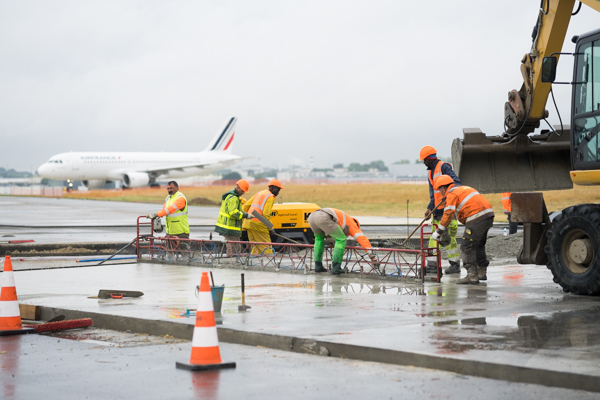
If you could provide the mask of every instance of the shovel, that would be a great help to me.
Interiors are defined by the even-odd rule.
[[[305,244],[293,240],[282,235],[280,235],[274,231],[273,227],[274,227],[272,223],[268,220],[256,210],[254,210],[251,214],[267,227],[272,234],[296,244]]]

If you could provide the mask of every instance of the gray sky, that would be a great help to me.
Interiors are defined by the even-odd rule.
[[[34,170],[54,154],[67,151],[201,151],[230,115],[239,117],[233,153],[243,156],[260,156],[265,166],[307,162],[312,155],[316,167],[383,159],[387,164],[404,158],[415,160],[422,145],[433,144],[442,156],[449,156],[452,138],[461,137],[463,127],[480,127],[488,134],[501,134],[507,91],[521,87],[520,60],[530,49],[532,32],[540,0],[466,1],[280,1],[14,1],[0,0],[0,113],[1,167]],[[563,51],[572,51],[571,36],[598,28],[599,15],[584,5],[579,15],[573,17]],[[563,120],[567,124],[570,110],[570,87],[554,86]],[[571,81],[572,60],[563,57],[557,79]],[[549,102],[550,123],[559,123],[554,109]]]

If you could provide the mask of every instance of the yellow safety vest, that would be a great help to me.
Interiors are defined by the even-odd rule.
[[[177,198],[182,197],[187,201],[183,210],[179,210],[173,213],[166,215],[166,230],[167,234],[171,235],[175,235],[184,233],[189,234],[188,209],[187,199],[185,197],[181,192],[178,192],[173,195],[166,198],[164,208],[168,210],[168,207],[172,205],[176,200]]]

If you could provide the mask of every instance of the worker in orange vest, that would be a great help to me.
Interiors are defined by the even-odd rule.
[[[507,216],[509,224],[509,234],[513,234],[517,233],[518,226],[518,222],[512,222],[511,219],[511,197],[510,199],[511,193],[509,192],[504,192],[506,193],[501,193],[501,199],[503,207],[504,212]]]
[[[432,236],[436,240],[440,240],[444,232],[450,224],[455,215],[459,222],[465,224],[465,230],[460,248],[462,253],[463,265],[468,273],[466,277],[457,280],[457,284],[478,284],[480,280],[487,280],[487,267],[489,263],[485,250],[485,246],[487,239],[487,234],[493,223],[494,213],[490,203],[479,193],[475,189],[468,186],[458,186],[449,175],[443,175],[435,179],[434,186],[435,190],[439,190],[442,195],[446,197],[444,213],[437,230]]]
[[[242,206],[242,211],[249,214],[249,219],[244,220],[243,225],[243,229],[247,230],[249,242],[260,242],[267,243],[271,242],[270,233],[269,229],[261,222],[257,219],[252,217],[253,212],[256,211],[269,221],[271,218],[271,210],[276,198],[282,189],[282,183],[277,179],[273,179],[268,183],[268,188],[257,193]],[[273,254],[272,248],[268,246],[258,245],[252,245],[252,254]]]
[[[367,253],[373,263],[377,264],[377,258],[368,239],[361,231],[359,221],[342,211],[334,208],[322,208],[311,213],[308,219],[309,224],[315,236],[314,252],[315,268],[316,273],[328,271],[323,267],[322,260],[324,249],[324,239],[326,234],[335,240],[335,243],[332,258],[332,274],[339,274],[343,272],[341,266],[348,236],[352,236]]]
[[[444,205],[443,203],[436,207],[442,199],[441,193],[433,188],[434,180],[438,177],[443,175],[450,176],[456,184],[462,184],[453,170],[452,165],[437,158],[437,152],[435,148],[431,146],[424,146],[420,152],[420,161],[423,161],[428,170],[430,202],[425,213],[425,217],[433,217],[431,224],[431,232],[435,232],[435,225],[438,225],[444,212]],[[445,236],[440,243],[440,248],[443,258],[447,259],[450,263],[450,267],[445,269],[444,273],[449,274],[460,273],[460,254],[456,238],[458,227],[457,219],[453,219],[445,232]],[[427,272],[431,274],[437,274],[437,257],[433,256],[428,259],[427,266]],[[429,247],[437,247],[436,242],[431,238],[429,242]]]

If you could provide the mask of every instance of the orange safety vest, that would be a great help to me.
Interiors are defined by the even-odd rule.
[[[511,192],[504,192],[506,193],[501,193],[501,199],[503,207],[505,213],[511,213],[511,202],[510,195],[511,197]]]
[[[346,213],[338,209],[332,208],[325,208],[321,209],[331,215],[332,215],[332,211],[335,215],[337,224],[341,227],[344,233],[351,236],[359,243],[362,248],[368,249],[372,247],[367,237],[363,234],[355,220],[355,219]]]
[[[440,223],[442,230],[450,224],[454,214],[460,222],[464,224],[482,218],[493,217],[494,213],[491,204],[476,190],[468,186],[460,186],[450,185],[446,193],[446,205],[444,209],[444,214]]]
[[[432,176],[432,172],[428,173],[428,176],[430,184],[433,189],[434,186],[434,180],[438,177],[442,175],[443,175],[441,171],[442,165],[446,163],[445,162],[440,160],[433,171],[433,179]],[[441,201],[442,197],[441,192],[438,190],[434,190],[434,207]],[[442,203],[441,205],[436,208],[438,209],[443,209],[444,205]]]
[[[271,197],[275,197],[267,188],[255,194],[252,204],[247,213],[252,215],[254,209],[258,211],[260,215],[263,215],[263,210],[267,201]]]

